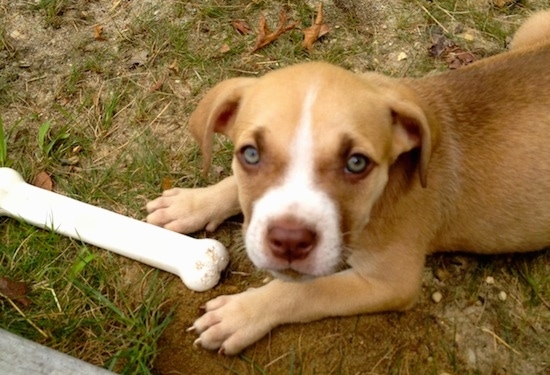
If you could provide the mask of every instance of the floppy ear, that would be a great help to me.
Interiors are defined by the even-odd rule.
[[[420,155],[419,176],[422,187],[427,187],[427,171],[432,152],[433,137],[435,136],[433,129],[430,128],[430,122],[427,114],[416,100],[409,97],[405,98],[391,99],[390,106],[392,113],[393,125],[393,156],[396,158],[401,154],[418,147],[420,148]]]
[[[199,144],[203,157],[203,173],[206,174],[209,168],[212,156],[212,150],[213,134],[216,132],[226,134],[234,123],[238,111],[240,102],[245,89],[257,80],[254,78],[234,78],[222,82],[213,87],[201,100],[189,118],[189,127],[192,135]]]

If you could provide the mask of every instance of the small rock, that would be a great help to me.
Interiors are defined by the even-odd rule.
[[[10,33],[10,37],[16,40],[23,40],[28,38],[23,34],[17,30],[15,30]]]
[[[397,61],[402,61],[408,58],[408,55],[404,52],[403,51],[399,53],[397,57]]]
[[[493,277],[492,276],[488,276],[485,280],[485,283],[489,285],[494,285],[495,281]]]
[[[504,291],[500,291],[498,295],[498,299],[503,302],[507,299],[507,293]]]
[[[431,297],[433,301],[433,302],[438,303],[442,300],[443,297],[441,292],[437,291],[433,293]]]

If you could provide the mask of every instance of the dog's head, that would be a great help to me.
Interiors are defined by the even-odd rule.
[[[190,119],[190,130],[201,145],[207,169],[211,158],[213,132],[226,134],[234,143],[233,171],[238,183],[239,197],[244,216],[244,237],[248,255],[258,267],[281,273],[295,273],[315,276],[333,272],[342,260],[342,248],[353,245],[353,239],[368,223],[372,207],[386,186],[389,168],[399,156],[414,149],[420,149],[420,159],[414,183],[426,184],[426,172],[431,150],[431,137],[427,119],[414,94],[390,80],[377,75],[360,76],[325,63],[307,63],[275,71],[260,78],[234,78],[218,84],[203,98]]]

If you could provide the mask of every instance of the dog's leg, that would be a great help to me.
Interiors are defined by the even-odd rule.
[[[147,203],[146,208],[148,213],[147,222],[181,233],[189,233],[204,229],[211,231],[215,230],[224,220],[241,212],[238,200],[238,188],[234,177],[230,176],[216,184],[205,188],[186,189],[176,188],[166,190],[161,197]]]
[[[390,267],[378,269],[372,277],[359,274],[355,268],[330,275],[300,282],[281,281],[277,279],[262,287],[234,295],[221,296],[210,301],[205,305],[206,313],[196,321],[190,329],[200,334],[196,343],[208,349],[218,349],[222,353],[230,355],[238,353],[246,347],[263,337],[272,329],[280,324],[311,321],[331,316],[345,316],[363,313],[406,309],[414,305],[421,283],[423,257],[410,257],[404,256],[409,261],[393,263],[384,261],[376,266],[384,264]],[[407,268],[403,270],[405,263]]]

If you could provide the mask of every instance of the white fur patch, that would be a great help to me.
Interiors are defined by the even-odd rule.
[[[331,273],[340,262],[342,241],[340,231],[337,207],[327,194],[315,186],[314,151],[315,147],[312,134],[312,110],[316,97],[316,91],[311,89],[307,94],[304,100],[299,124],[289,149],[289,167],[281,184],[270,189],[259,199],[254,203],[250,222],[245,237],[245,243],[248,255],[257,267],[274,271],[279,271],[291,269],[301,273],[316,276]],[[271,254],[266,241],[267,231],[271,223],[280,219],[291,217],[313,229],[317,234],[317,244],[307,258],[290,262],[275,257]]]

